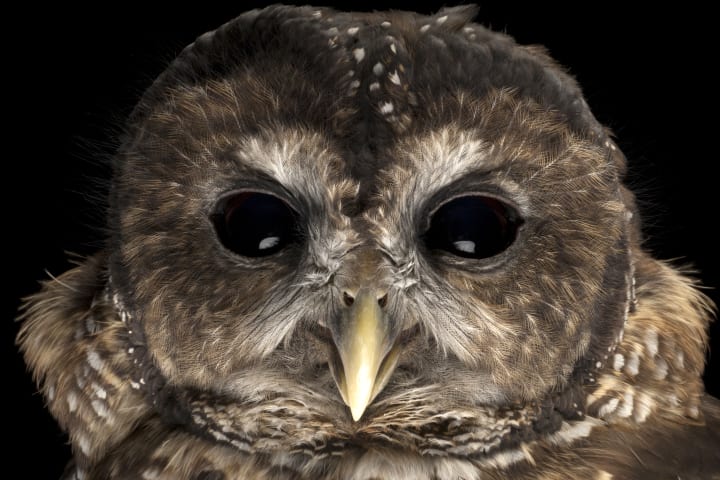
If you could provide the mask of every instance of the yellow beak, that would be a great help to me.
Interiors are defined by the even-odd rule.
[[[343,319],[343,324],[333,336],[342,364],[342,372],[337,372],[336,379],[341,396],[350,409],[353,420],[357,421],[361,418],[367,407],[387,383],[396,365],[399,354],[399,348],[393,348],[385,317],[373,292],[361,291]]]

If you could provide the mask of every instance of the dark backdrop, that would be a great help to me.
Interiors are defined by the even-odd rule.
[[[13,342],[18,326],[12,321],[21,297],[37,290],[37,282],[49,274],[58,275],[68,268],[65,252],[88,254],[102,246],[103,202],[109,173],[106,162],[113,150],[118,127],[148,84],[187,43],[245,10],[262,4],[256,3],[206,1],[191,8],[120,4],[115,6],[43,8],[27,5],[15,14],[4,14],[3,69],[4,88],[2,117],[11,124],[3,141],[4,237],[9,266],[3,298],[2,347],[8,398],[4,412],[12,428],[4,435],[11,443],[8,472],[17,467],[24,478],[57,478],[70,454],[65,438],[47,414]],[[714,145],[718,137],[712,62],[718,60],[704,19],[712,16],[708,11],[694,11],[690,7],[633,11],[614,1],[584,4],[599,8],[569,7],[488,0],[482,4],[478,22],[513,35],[521,44],[542,43],[578,79],[597,118],[616,133],[619,144],[630,160],[629,182],[639,195],[645,226],[646,246],[658,257],[694,267],[716,303],[720,297],[714,287],[720,286],[714,229],[718,216]],[[709,392],[720,396],[720,355],[710,355],[705,378]],[[419,8],[402,2],[340,4],[343,9]],[[717,351],[720,332],[715,324],[711,330],[712,344]],[[419,10],[430,13],[442,5],[433,1]],[[20,450],[31,455],[22,459]]]

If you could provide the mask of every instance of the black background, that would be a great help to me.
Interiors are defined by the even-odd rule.
[[[189,8],[158,4],[91,7],[25,7],[13,14],[4,14],[3,71],[4,83],[2,117],[9,123],[3,143],[4,244],[7,257],[3,298],[2,349],[6,383],[4,413],[11,428],[4,435],[11,443],[8,472],[17,467],[24,478],[57,478],[70,454],[66,439],[46,412],[13,342],[18,326],[13,322],[20,298],[37,290],[38,280],[61,273],[69,267],[65,252],[88,254],[102,246],[103,208],[109,174],[107,159],[112,153],[118,128],[142,92],[176,54],[196,37],[260,3],[229,2],[229,6],[207,1]],[[521,43],[543,44],[578,79],[597,118],[615,132],[620,146],[630,160],[629,183],[638,194],[645,226],[646,246],[656,257],[695,267],[710,296],[718,302],[719,268],[716,254],[717,184],[714,171],[717,156],[713,150],[718,138],[714,78],[710,68],[717,58],[709,28],[703,26],[711,12],[684,8],[633,11],[615,2],[578,2],[573,6],[554,4],[484,1],[477,22],[511,34]],[[341,9],[405,8],[431,13],[442,4],[365,3],[339,4]],[[705,378],[709,392],[720,396],[720,355],[710,355]],[[717,351],[720,332],[716,323],[711,330],[712,346]],[[30,463],[19,452],[29,453]]]

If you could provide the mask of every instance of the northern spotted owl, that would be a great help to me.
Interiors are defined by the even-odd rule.
[[[575,81],[540,48],[519,46],[509,37],[472,23],[475,7],[448,8],[430,17],[406,12],[350,13],[323,8],[274,6],[244,14],[189,45],[147,91],[132,114],[114,162],[106,248],[45,286],[26,302],[18,342],[54,416],[69,435],[74,454],[66,476],[75,479],[562,479],[709,478],[720,473],[720,402],[704,393],[701,377],[711,305],[688,276],[643,251],[635,197],[622,183],[627,162],[606,129],[594,118]]]

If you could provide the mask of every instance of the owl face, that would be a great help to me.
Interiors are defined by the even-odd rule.
[[[234,425],[246,436],[269,426],[295,425],[289,444],[307,444],[318,424],[328,439],[370,438],[380,442],[447,422],[455,429],[474,429],[499,412],[522,412],[529,425],[549,398],[595,380],[593,374],[614,348],[633,298],[629,247],[634,233],[631,196],[619,185],[624,160],[589,113],[575,84],[540,52],[515,46],[508,38],[467,23],[472,13],[463,9],[431,17],[383,17],[383,22],[326,9],[270,9],[247,15],[198,40],[152,87],[133,114],[125,143],[117,157],[112,195],[110,284],[119,309],[129,325],[127,336],[139,367],[136,380],[164,399],[175,398],[199,426]],[[262,21],[275,33],[268,39],[249,24]],[[503,68],[502,57],[516,67]]]

